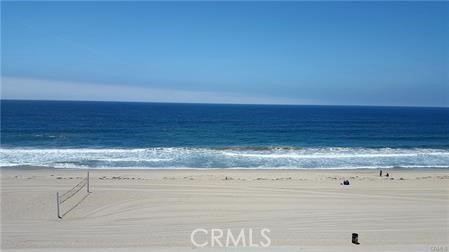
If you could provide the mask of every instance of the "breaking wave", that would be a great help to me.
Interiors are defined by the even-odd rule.
[[[80,148],[70,149],[42,149],[20,148],[0,148],[1,166],[19,166],[23,165],[36,166],[43,166],[61,168],[95,168],[124,169],[206,169],[210,168],[259,169],[347,169],[370,168],[449,168],[449,149],[403,148],[307,148],[285,147],[227,147],[225,148],[163,148],[107,149]]]

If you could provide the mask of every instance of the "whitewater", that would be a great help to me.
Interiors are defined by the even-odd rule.
[[[411,148],[359,148],[349,147],[297,148],[280,148],[276,147],[268,148],[198,148],[165,147],[161,148],[77,148],[52,148],[48,149],[24,148],[0,148],[0,166],[39,166],[61,168],[120,169],[193,169],[221,168],[242,169],[355,169],[398,168],[449,168],[449,150],[445,149]]]

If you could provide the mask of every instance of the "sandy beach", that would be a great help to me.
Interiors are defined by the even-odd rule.
[[[91,192],[80,204],[61,219],[57,219],[55,194],[69,189],[85,176],[86,170],[32,168],[2,168],[1,200],[2,212],[2,250],[7,251],[216,251],[339,251],[431,251],[437,246],[447,247],[449,243],[449,170],[390,170],[391,177],[379,177],[377,170],[91,170]],[[217,228],[234,230],[247,229],[260,230],[264,228],[270,229],[271,246],[267,248],[243,248],[195,247],[190,240],[191,232],[198,228],[210,229]],[[80,191],[79,195],[64,203],[63,211],[86,195],[86,191]],[[351,244],[352,232],[358,233],[360,245]],[[352,184],[348,186],[339,185],[346,178]]]

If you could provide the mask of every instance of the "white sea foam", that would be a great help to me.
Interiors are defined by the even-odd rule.
[[[392,168],[396,167],[409,168],[449,168],[449,150],[445,149],[406,148],[334,148],[225,148],[221,149],[207,148],[157,148],[115,149],[94,149],[87,148],[65,149],[0,148],[0,166],[15,166],[22,165],[45,166],[61,168],[75,168],[154,169],[186,169],[190,168],[199,169],[227,168],[236,169],[311,169],[349,169],[372,168]]]

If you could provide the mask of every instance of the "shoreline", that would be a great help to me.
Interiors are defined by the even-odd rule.
[[[386,171],[442,171],[449,170],[449,166],[439,167],[428,167],[430,168],[418,167],[409,168],[403,167],[381,168],[189,168],[169,168],[171,167],[163,168],[154,168],[150,167],[134,168],[90,168],[68,167],[34,166],[36,165],[18,165],[16,166],[0,166],[0,170],[12,170],[16,169],[31,170],[61,170],[88,171],[179,171],[240,171],[343,171],[364,171],[368,171],[372,172],[381,170]]]

